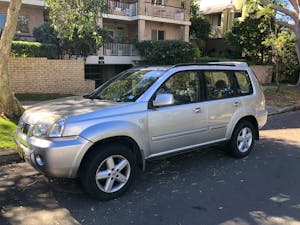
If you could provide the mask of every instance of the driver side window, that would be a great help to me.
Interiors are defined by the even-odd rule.
[[[199,73],[196,71],[183,71],[175,74],[166,81],[159,89],[157,93],[158,94],[163,94],[167,93],[169,94],[173,94],[175,102],[175,105],[186,104],[197,102],[201,99],[199,98],[200,94],[200,87]]]

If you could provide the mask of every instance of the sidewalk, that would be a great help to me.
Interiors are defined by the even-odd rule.
[[[1,150],[0,153],[0,166],[17,162],[20,162],[21,160],[17,152],[13,150]],[[280,107],[268,105],[266,105],[266,109],[268,110],[268,116],[272,116],[278,114],[289,112],[293,111],[300,110],[300,105],[297,105],[285,107]],[[29,107],[40,102],[41,101],[28,101],[24,102],[21,102],[23,106]]]

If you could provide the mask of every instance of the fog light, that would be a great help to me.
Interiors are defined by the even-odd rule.
[[[40,166],[43,166],[44,164],[44,163],[41,156],[39,155],[37,155],[35,159],[37,164]]]

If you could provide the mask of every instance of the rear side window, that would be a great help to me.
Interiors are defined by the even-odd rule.
[[[228,71],[204,71],[204,76],[206,84],[206,88],[207,98],[209,100],[221,99],[235,97],[236,95],[234,88],[234,80],[232,74]]]
[[[245,71],[237,71],[236,70],[235,75],[237,82],[237,93],[240,97],[241,96],[249,95],[253,93],[253,89],[251,83],[248,73]]]

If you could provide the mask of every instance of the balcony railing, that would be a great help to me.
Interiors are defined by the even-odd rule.
[[[112,14],[124,16],[136,16],[137,14],[137,2],[135,3],[127,3],[115,1],[110,0],[106,0],[106,5],[107,3],[109,13]]]
[[[146,3],[145,12],[147,16],[150,16],[163,18],[179,20],[184,21],[185,19],[185,10],[181,8],[168,6],[151,4],[152,3]]]
[[[138,54],[134,46],[135,45],[130,44],[114,43],[105,43],[103,46],[104,56],[138,56]]]

